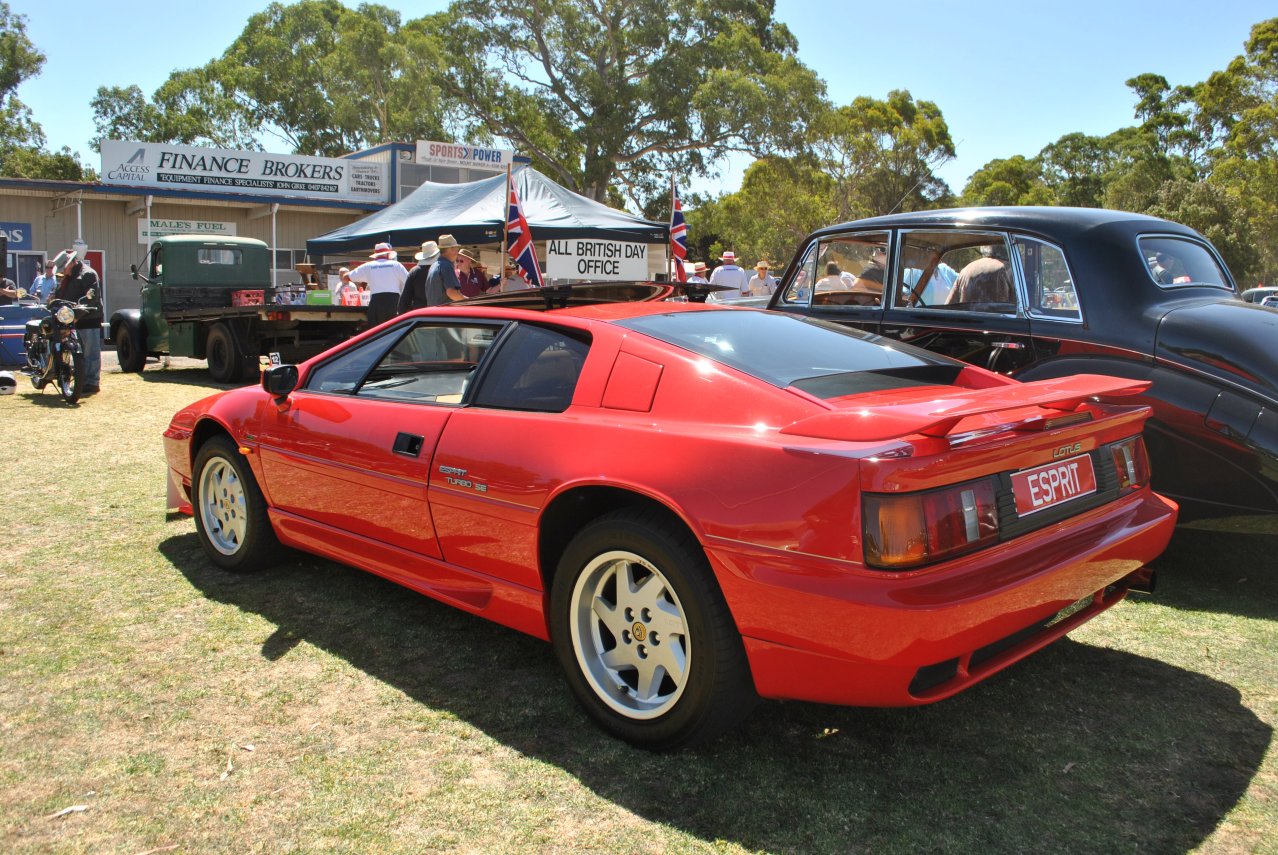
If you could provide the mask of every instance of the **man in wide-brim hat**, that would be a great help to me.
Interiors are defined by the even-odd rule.
[[[400,314],[430,305],[427,296],[427,285],[430,269],[440,256],[440,249],[437,241],[426,241],[421,244],[420,251],[413,256],[417,263],[409,273],[400,297],[397,309]]]
[[[366,284],[371,295],[368,310],[369,325],[375,326],[393,318],[396,314],[402,290],[409,273],[398,260],[396,251],[391,244],[384,242],[376,244],[370,260],[349,273],[353,282]]]

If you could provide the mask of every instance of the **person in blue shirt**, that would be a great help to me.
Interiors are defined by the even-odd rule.
[[[46,302],[58,285],[55,273],[55,263],[51,259],[44,262],[43,273],[37,275],[28,291],[28,295],[40,302]]]

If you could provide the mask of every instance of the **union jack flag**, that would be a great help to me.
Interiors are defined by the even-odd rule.
[[[687,228],[682,211],[681,202],[676,191],[671,190],[673,200],[670,230],[671,253],[675,263],[675,279],[680,282],[686,282],[688,277],[683,264],[687,256]]]
[[[508,251],[519,267],[525,281],[537,288],[544,286],[529,227],[524,215],[516,192],[512,175],[509,180],[508,214],[507,215]]]

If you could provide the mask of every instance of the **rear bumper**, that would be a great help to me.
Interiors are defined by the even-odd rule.
[[[762,696],[861,706],[898,706],[924,704],[948,697],[1034,652],[1120,601],[1131,587],[1145,581],[1142,568],[1165,549],[1176,521],[1176,505],[1146,489],[1074,518],[937,567],[911,573],[882,573],[813,556],[798,556],[731,543],[712,543],[708,552],[743,637],[757,692]]]

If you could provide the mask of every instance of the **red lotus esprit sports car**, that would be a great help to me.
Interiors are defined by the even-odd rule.
[[[259,386],[222,392],[179,411],[164,434],[172,498],[193,517],[210,560],[226,570],[253,570],[275,561],[281,544],[363,568],[462,609],[552,642],[575,696],[606,731],[647,748],[668,749],[706,740],[735,724],[757,697],[882,706],[923,704],[951,696],[1051,642],[1152,581],[1145,565],[1166,548],[1177,507],[1151,491],[1141,431],[1148,409],[1098,403],[1095,396],[1137,393],[1148,384],[1091,374],[1026,384],[891,340],[815,320],[756,310],[644,301],[546,310],[462,304],[406,314],[299,365],[270,368]]]

